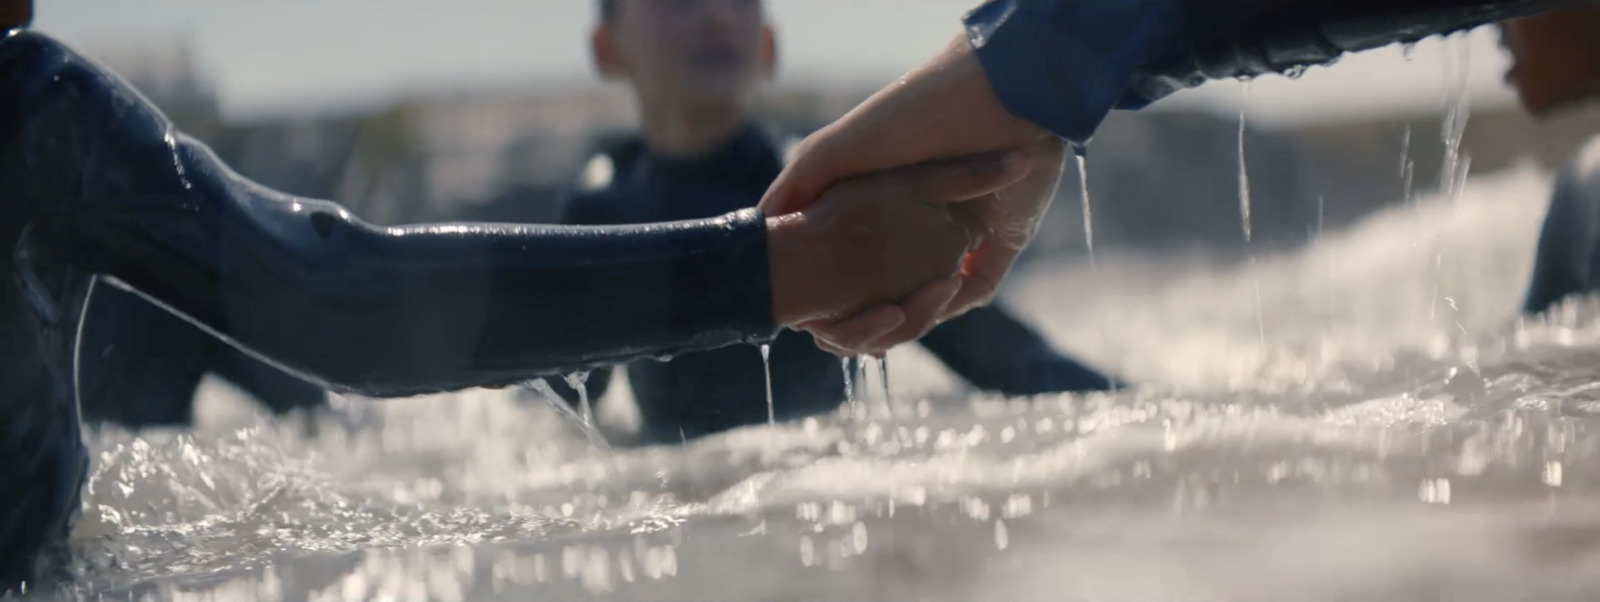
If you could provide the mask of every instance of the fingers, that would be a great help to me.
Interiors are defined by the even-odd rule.
[[[1030,154],[1022,149],[1008,149],[955,158],[938,160],[847,179],[838,184],[856,187],[871,187],[877,195],[927,201],[958,202],[985,196],[1020,181],[1027,176],[1032,165]],[[831,175],[830,171],[810,168],[807,163],[797,162],[785,168],[757,206],[770,217],[802,210],[815,202],[835,182],[823,180]]]
[[[843,321],[831,323],[811,323],[804,327],[815,336],[818,346],[841,357],[869,354],[882,354],[897,345],[920,338],[940,323],[946,307],[959,290],[961,282],[959,276],[931,281],[919,288],[900,306],[882,306]],[[872,316],[878,312],[886,312],[893,307],[898,319],[892,322],[880,316]]]
[[[818,195],[826,184],[824,180],[829,175],[808,173],[792,165],[783,170],[761,199],[757,206],[766,216],[779,216],[803,210],[816,201]]]
[[[976,307],[989,305],[998,294],[1000,283],[1004,281],[1021,250],[1002,244],[998,241],[989,241],[967,256],[962,269],[960,289],[948,305],[942,318],[946,320],[962,314]]]
[[[812,333],[819,347],[841,357],[857,355],[855,350],[867,346],[873,341],[894,330],[904,323],[906,313],[897,305],[879,305],[851,317],[837,321],[815,321],[797,325],[796,329],[805,330]]]
[[[896,197],[923,202],[958,202],[987,196],[1020,181],[1028,175],[1032,163],[1028,154],[1021,150],[1013,149],[1008,151],[987,153],[914,165],[851,179],[841,185],[854,184],[874,188],[876,193],[891,198]]]

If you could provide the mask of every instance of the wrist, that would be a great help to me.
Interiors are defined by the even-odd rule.
[[[805,216],[799,212],[766,219],[769,269],[772,293],[774,317],[779,325],[788,326],[811,319],[817,311],[817,302],[811,298],[814,288],[806,285],[812,281],[809,272],[812,262],[807,259],[808,253],[815,253],[815,245],[811,244]]]

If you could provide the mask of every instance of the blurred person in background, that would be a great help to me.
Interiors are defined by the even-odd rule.
[[[782,137],[752,120],[751,98],[776,69],[776,35],[760,0],[599,0],[599,22],[590,35],[593,62],[603,78],[624,80],[638,99],[642,131],[611,146],[592,159],[562,200],[561,223],[580,225],[634,224],[703,218],[754,207],[783,167]],[[660,361],[642,360],[625,366],[641,420],[640,439],[649,442],[676,441],[768,421],[767,378],[760,349],[737,345]],[[1047,340],[1000,306],[979,308],[933,329],[919,343],[974,387],[1011,396],[1112,389],[1116,381],[1054,350]],[[780,333],[770,345],[770,377],[773,412],[779,420],[836,410],[846,399],[846,370],[854,370],[817,345],[808,333],[793,331]],[[537,218],[537,207],[524,203],[488,210],[506,222]],[[595,399],[607,392],[612,370],[603,368],[587,376],[587,394]],[[580,396],[558,378],[546,380],[571,402]]]
[[[1587,6],[1508,22],[1502,25],[1502,43],[1513,58],[1505,79],[1516,88],[1522,107],[1539,119],[1579,108],[1600,100],[1600,6]],[[1588,140],[1558,173],[1536,251],[1531,282],[1523,306],[1524,314],[1538,313],[1573,295],[1593,292],[1600,284],[1600,134]]]

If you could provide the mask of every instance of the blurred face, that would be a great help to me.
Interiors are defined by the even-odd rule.
[[[1506,75],[1507,82],[1516,87],[1522,104],[1531,114],[1540,115],[1582,101],[1600,98],[1600,7],[1579,7],[1530,18],[1506,22],[1501,28],[1501,43],[1511,54],[1513,63]]]
[[[774,41],[760,0],[621,0],[617,16],[594,31],[593,42],[596,64],[606,77],[624,77],[631,81],[645,102],[684,105],[723,103],[743,99],[774,71]]]

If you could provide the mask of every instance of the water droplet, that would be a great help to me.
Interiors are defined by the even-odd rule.
[[[1004,520],[998,520],[995,522],[994,537],[997,550],[1006,550],[1009,546],[1009,535]]]
[[[1302,77],[1306,72],[1308,68],[1304,65],[1296,65],[1284,71],[1284,75],[1292,80],[1296,80]]]

